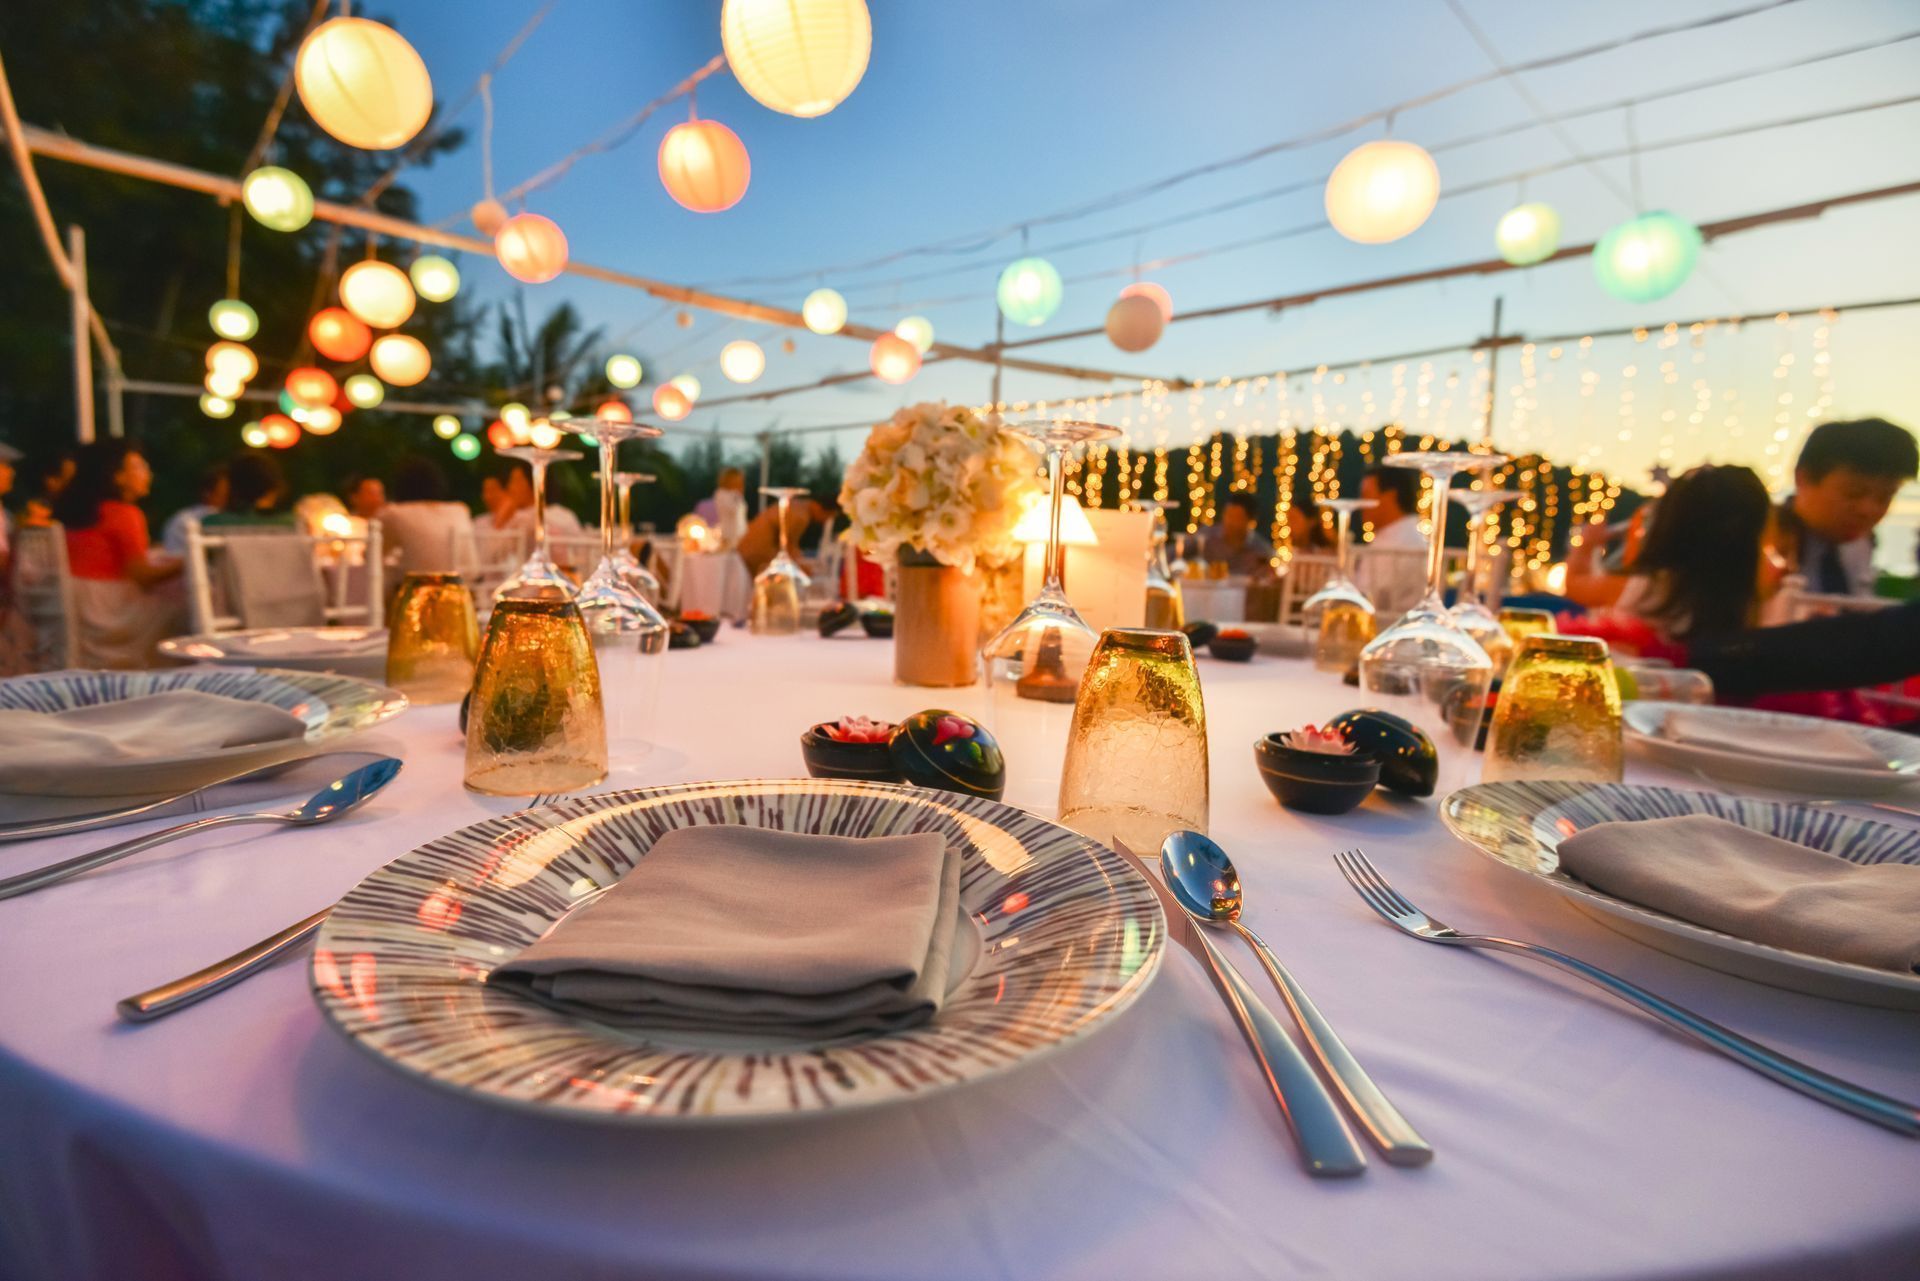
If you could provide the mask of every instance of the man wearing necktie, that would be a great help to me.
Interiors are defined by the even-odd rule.
[[[1873,530],[1886,515],[1900,487],[1920,474],[1920,449],[1910,431],[1880,418],[1823,423],[1808,435],[1796,464],[1794,493],[1781,505],[1779,521],[1784,551],[1795,571],[1804,576],[1810,589],[1822,594],[1871,595],[1874,587]]]

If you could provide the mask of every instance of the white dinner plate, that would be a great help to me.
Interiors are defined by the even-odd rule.
[[[1920,976],[1822,958],[1737,938],[1606,894],[1561,871],[1557,851],[1560,841],[1596,823],[1708,814],[1865,865],[1887,862],[1920,863],[1920,829],[1896,826],[1818,806],[1622,783],[1506,782],[1475,785],[1450,794],[1442,808],[1443,819],[1453,833],[1505,866],[1520,871],[1564,896],[1573,906],[1619,932],[1669,954],[1773,986],[1867,1005],[1920,1010]]]
[[[1085,837],[995,801],[887,784],[809,779],[698,783],[580,797],[486,821],[429,842],[370,875],[333,909],[316,942],[311,969],[314,996],[329,1020],[355,1044],[407,1074],[478,1099],[556,1115],[617,1122],[716,1123],[813,1115],[926,1097],[1024,1064],[1101,1026],[1133,1002],[1158,969],[1166,927],[1154,893],[1128,861]],[[739,824],[797,832],[869,836],[936,830],[962,851],[961,900],[979,944],[934,1020],[909,1030],[809,1044],[725,1045],[682,1034],[656,1036],[580,1018],[484,983],[488,974],[540,937],[571,907],[619,880],[670,829],[709,824]]]
[[[407,705],[407,697],[392,689],[351,677],[319,673],[251,668],[192,667],[149,671],[67,671],[0,679],[0,709],[57,712],[186,689],[279,707],[307,725],[304,736],[208,750],[174,756],[102,762],[84,773],[39,771],[20,767],[0,776],[0,791],[51,796],[156,796],[185,791],[242,770],[308,755],[325,744],[399,714]]]
[[[1813,795],[1876,796],[1914,783],[1920,776],[1920,737],[1880,728],[1794,714],[1750,709],[1635,700],[1623,707],[1623,728],[1626,745],[1639,756],[1672,769],[1700,772],[1709,778]],[[1887,763],[1879,767],[1827,765],[1795,760],[1789,753],[1795,734],[1814,730],[1850,733]],[[1752,740],[1751,752],[1727,751],[1668,739],[1661,733],[1667,715],[1674,710],[1709,718]]]
[[[256,629],[175,637],[162,641],[157,648],[161,655],[174,661],[331,672],[373,679],[383,678],[389,634],[386,628],[350,627],[297,627]]]

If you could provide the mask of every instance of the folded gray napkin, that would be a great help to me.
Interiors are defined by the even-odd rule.
[[[934,1016],[946,993],[959,915],[960,852],[936,832],[869,838],[808,835],[741,826],[719,825],[678,829],[663,835],[616,886],[564,918],[539,940],[492,973],[489,980],[576,1014],[623,1027],[767,1034],[815,1039],[907,1027]]]
[[[1841,726],[1796,728],[1791,734],[1773,736],[1708,713],[1676,711],[1669,711],[1662,721],[1661,736],[1668,740],[1726,752],[1782,758],[1815,765],[1869,768],[1888,766],[1885,758],[1854,732]]]
[[[301,630],[269,630],[223,638],[233,651],[254,658],[270,658],[289,654],[300,658],[358,656],[377,653],[384,656],[389,642],[387,629],[349,628],[314,628]]]
[[[224,529],[228,605],[247,628],[318,626],[325,622],[325,589],[315,565],[312,541],[301,534],[284,532],[238,533]]]
[[[1903,972],[1920,971],[1920,865],[1887,863],[1865,866],[1711,816],[1692,816],[1600,823],[1563,840],[1558,847],[1561,869],[1607,894],[1740,938],[1824,958]]]
[[[0,790],[16,770],[83,769],[142,759],[185,757],[222,748],[303,737],[306,723],[282,709],[263,702],[236,699],[195,690],[184,689],[50,713],[22,710],[0,710]]]

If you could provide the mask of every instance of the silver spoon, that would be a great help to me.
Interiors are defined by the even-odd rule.
[[[188,822],[22,874],[0,880],[0,899],[24,894],[190,834],[219,827],[249,823],[278,823],[293,826],[308,826],[328,821],[352,810],[383,788],[401,770],[400,760],[384,756],[353,771],[318,791],[306,802],[293,810],[217,815]]]
[[[1304,992],[1259,936],[1239,919],[1244,899],[1236,869],[1222,848],[1200,832],[1182,829],[1166,836],[1161,849],[1161,871],[1175,899],[1188,914],[1202,924],[1233,928],[1251,945],[1295,1017],[1316,1060],[1389,1165],[1416,1166],[1430,1162],[1434,1152],[1377,1087]]]

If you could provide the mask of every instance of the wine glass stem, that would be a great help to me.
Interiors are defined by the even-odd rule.
[[[632,484],[628,481],[620,481],[618,490],[619,502],[619,526],[623,546],[632,542],[631,506],[631,494]]]
[[[1429,597],[1436,601],[1443,599],[1446,519],[1449,501],[1451,473],[1442,472],[1433,476],[1432,527],[1429,549]]]
[[[1339,581],[1344,582],[1349,581],[1348,562],[1348,544],[1350,512],[1344,509],[1336,510],[1336,573]]]
[[[601,528],[602,560],[612,561],[616,538],[615,505],[616,480],[614,475],[617,442],[603,437],[598,442],[600,461],[601,491]]]
[[[1050,479],[1051,497],[1046,560],[1044,571],[1043,592],[1056,593],[1063,591],[1063,550],[1060,531],[1065,488],[1064,459],[1064,447],[1049,443],[1046,453]]]
[[[531,463],[534,498],[534,541],[536,553],[542,560],[549,559],[547,552],[548,540],[545,512],[545,502],[546,461],[537,459]]]
[[[1467,523],[1468,541],[1465,575],[1460,594],[1461,603],[1482,601],[1480,578],[1481,554],[1480,539],[1485,517],[1485,512],[1471,516]]]
[[[782,492],[778,499],[778,515],[781,556],[783,560],[790,558],[788,531],[788,516],[790,496]]]

